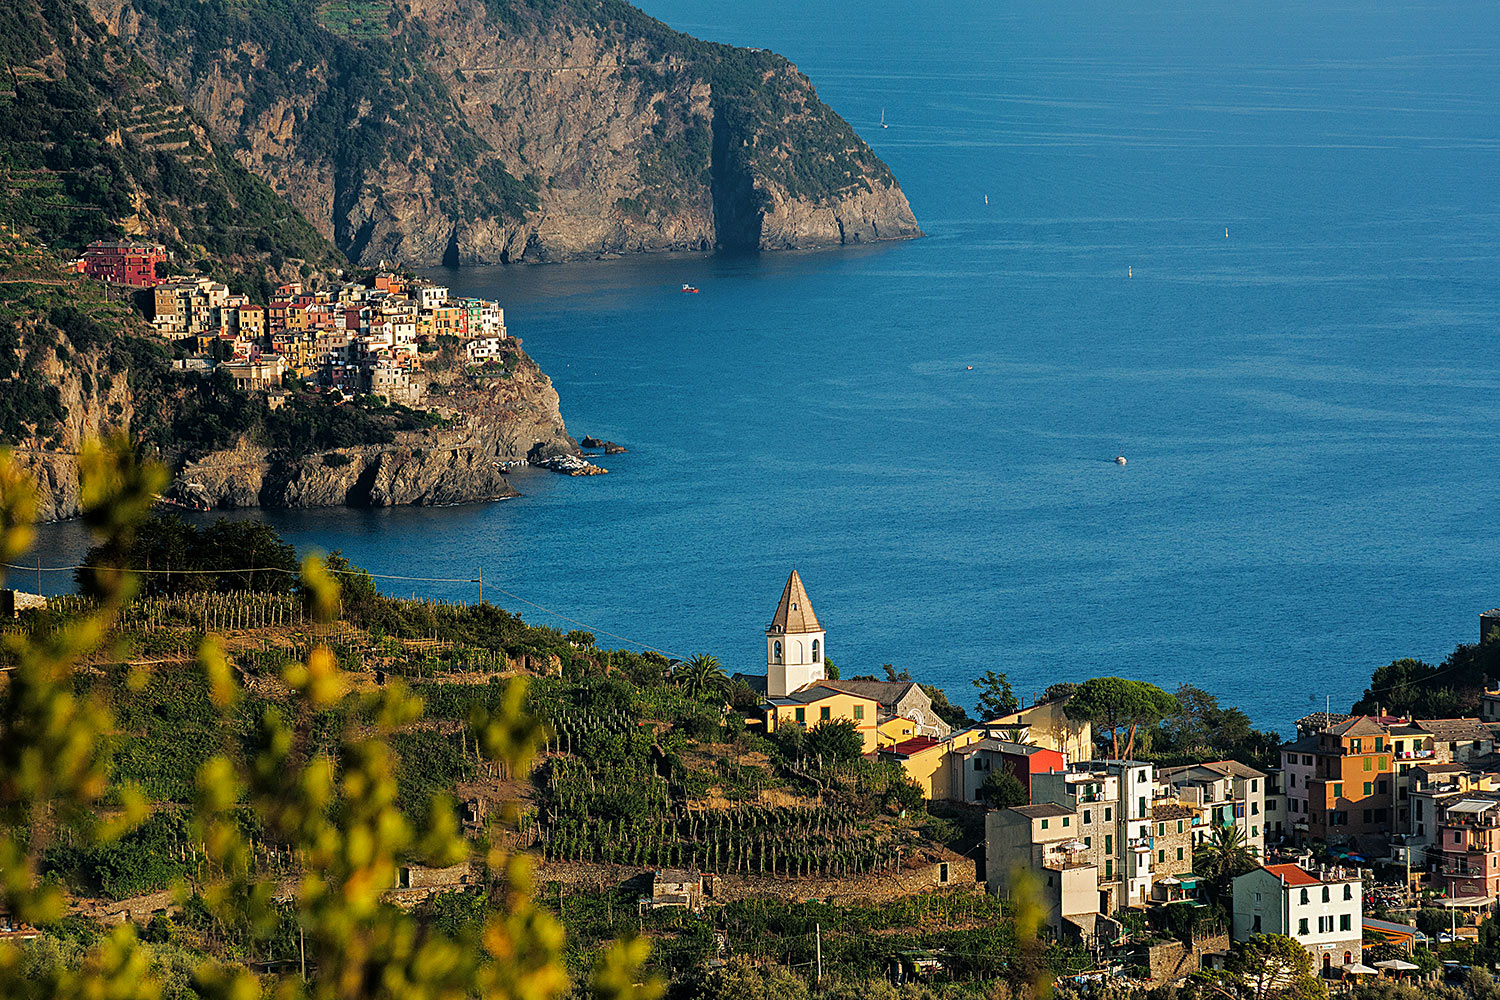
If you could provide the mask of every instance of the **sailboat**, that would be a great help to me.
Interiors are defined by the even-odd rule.
[[[885,129],[889,127],[885,120],[885,110],[886,109],[882,108],[881,115],[880,128]]]

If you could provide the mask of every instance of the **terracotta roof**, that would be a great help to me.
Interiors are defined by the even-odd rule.
[[[1153,804],[1151,808],[1151,819],[1156,820],[1166,820],[1185,819],[1193,816],[1192,810],[1176,802],[1170,802],[1159,804]]]
[[[900,742],[883,752],[893,753],[904,756],[911,756],[939,745],[942,741],[928,737],[917,736]]]
[[[797,571],[793,569],[785,586],[772,621],[767,631],[788,634],[806,633],[823,631],[810,603],[808,596]]]
[[[1338,737],[1349,736],[1386,735],[1386,728],[1369,716],[1358,716],[1333,726],[1326,731]]]
[[[1288,863],[1262,867],[1264,870],[1274,875],[1285,885],[1298,886],[1307,886],[1321,884],[1320,880],[1295,864]]]
[[[1266,776],[1263,772],[1235,760],[1223,760],[1204,763],[1202,766],[1230,775],[1242,778],[1262,778]]]

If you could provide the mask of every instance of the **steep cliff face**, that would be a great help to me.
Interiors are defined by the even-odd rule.
[[[534,364],[528,363],[502,384],[448,398],[447,412],[459,421],[453,429],[402,432],[390,444],[353,446],[290,460],[247,441],[185,465],[173,482],[178,494],[217,507],[279,507],[441,505],[496,499],[516,495],[505,476],[506,466],[529,458],[580,453],[576,441],[566,432],[553,384]]]
[[[563,260],[611,252],[749,247],[772,249],[910,237],[921,234],[899,185],[866,144],[818,98],[806,77],[774,53],[709,44],[675,32],[618,0],[369,0],[348,5],[246,5],[223,0],[88,0],[100,20],[176,85],[248,168],[268,180],[350,256],[361,261],[399,260],[410,264]]]

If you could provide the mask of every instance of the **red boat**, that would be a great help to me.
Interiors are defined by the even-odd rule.
[[[685,282],[681,287],[681,293],[699,294],[699,288],[686,283]]]

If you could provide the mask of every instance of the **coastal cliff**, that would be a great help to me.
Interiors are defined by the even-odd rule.
[[[97,19],[169,81],[246,168],[263,178],[354,261],[416,264],[569,260],[606,253],[724,248],[768,250],[905,238],[921,234],[905,197],[889,170],[844,120],[819,100],[808,78],[774,53],[707,43],[677,32],[618,0],[420,0],[339,5],[240,5],[214,0],[88,0]]]
[[[515,376],[496,386],[463,393],[438,410],[455,425],[449,428],[402,431],[389,443],[353,445],[293,458],[247,439],[184,464],[173,480],[178,496],[216,508],[253,507],[286,508],[340,506],[444,505],[498,499],[517,495],[504,474],[511,465],[563,455],[580,455],[577,443],[566,431],[552,381],[523,354]]]
[[[317,397],[294,399],[282,412],[269,412],[264,398],[240,394],[223,375],[203,376],[171,370],[164,345],[127,305],[106,299],[91,284],[32,285],[12,282],[0,286],[0,443],[10,445],[36,483],[40,520],[58,520],[78,516],[77,455],[83,441],[122,427],[174,472],[171,492],[183,500],[216,508],[429,505],[480,501],[516,495],[504,473],[509,466],[580,454],[578,444],[567,432],[552,382],[512,338],[492,375],[476,376],[457,366],[423,374],[430,410],[363,409],[357,404],[330,404]],[[343,418],[338,436],[306,432],[335,414]],[[274,444],[288,439],[300,444],[295,449]]]

